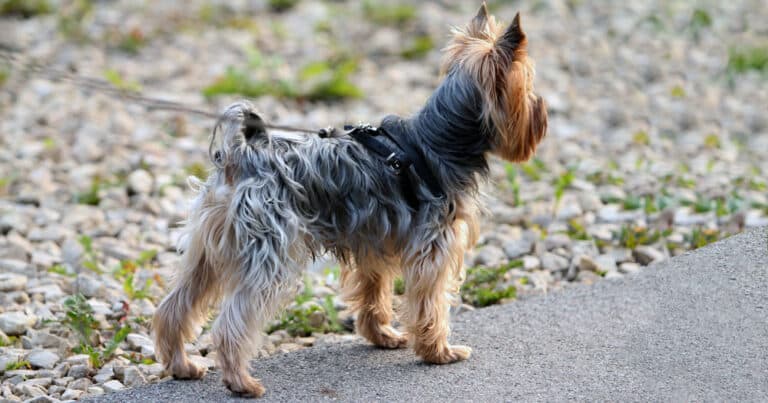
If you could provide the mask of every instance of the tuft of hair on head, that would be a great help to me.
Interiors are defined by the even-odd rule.
[[[453,36],[449,44],[445,47],[442,71],[449,74],[456,71],[461,71],[467,74],[476,82],[485,101],[481,118],[492,135],[493,152],[507,160],[518,162],[527,160],[534,154],[536,147],[545,135],[547,126],[547,114],[545,101],[534,93],[533,80],[535,73],[533,62],[527,55],[527,38],[521,26],[519,13],[517,13],[509,26],[505,28],[489,13],[484,1],[475,16],[465,27],[457,27],[452,30]]]

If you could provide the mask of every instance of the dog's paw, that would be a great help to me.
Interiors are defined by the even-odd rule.
[[[472,351],[470,347],[458,345],[454,345],[432,354],[423,357],[424,361],[433,364],[448,364],[468,359],[470,356]]]
[[[378,347],[388,349],[397,349],[406,347],[408,344],[408,337],[390,326],[381,326],[375,334],[371,335],[369,340]]]
[[[169,371],[175,379],[200,379],[207,373],[207,369],[199,366],[195,364],[188,360],[183,361],[170,366]]]
[[[233,394],[244,397],[262,397],[266,390],[259,380],[247,375],[244,376],[236,376],[229,378],[225,376],[223,379],[223,383]]]

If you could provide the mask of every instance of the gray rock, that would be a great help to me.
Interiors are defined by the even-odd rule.
[[[624,274],[633,274],[638,272],[641,271],[642,267],[638,264],[633,262],[626,262],[619,265],[619,272],[623,273]]]
[[[23,274],[35,272],[35,267],[28,263],[20,260],[10,259],[0,259],[0,272],[7,272]]]
[[[0,292],[5,292],[22,290],[26,288],[27,282],[27,276],[10,273],[0,273]]]
[[[64,400],[77,400],[81,398],[85,393],[84,391],[75,389],[67,389],[62,393],[61,398]]]
[[[664,260],[666,257],[664,253],[658,250],[653,247],[646,245],[642,245],[635,248],[634,253],[636,259],[640,264],[646,265]]]
[[[533,241],[525,238],[504,242],[503,249],[508,259],[516,259],[522,256],[526,255],[530,253],[533,247]]]
[[[22,312],[6,312],[0,314],[0,330],[1,330],[8,335],[13,336],[17,336],[25,334],[28,328],[31,328],[37,321],[37,317],[33,315],[28,315]]]
[[[493,245],[486,245],[478,250],[474,260],[474,265],[489,266],[496,266],[500,264],[505,260],[506,256],[504,252],[500,248]]]
[[[522,258],[523,262],[523,269],[527,271],[531,271],[540,269],[541,265],[541,262],[539,258],[535,256],[531,256],[529,255]]]
[[[69,370],[67,375],[76,379],[86,377],[90,371],[90,366],[82,364],[77,364],[79,365],[75,365],[71,366]]]
[[[87,392],[88,395],[95,396],[101,395],[105,393],[104,389],[98,386],[90,386],[92,387],[88,387]]]
[[[60,361],[60,357],[56,354],[50,351],[46,350],[41,350],[37,351],[34,351],[27,356],[27,359],[33,368],[38,368],[51,369]]]
[[[72,389],[85,391],[89,389],[88,388],[92,386],[92,382],[90,379],[86,378],[80,378],[72,381],[68,386],[68,388]]]
[[[579,259],[578,265],[580,270],[585,271],[589,271],[597,273],[604,273],[613,272],[618,270],[616,263],[613,257],[609,255],[600,255],[596,257],[593,257],[582,255]]]
[[[92,379],[97,383],[101,384],[110,380],[114,377],[115,374],[112,366],[105,366],[99,370],[97,374]]]
[[[616,263],[620,263],[629,262],[633,261],[633,255],[631,250],[626,248],[613,248],[608,252],[614,259]]]
[[[22,337],[22,344],[25,349],[42,348],[58,348],[66,344],[65,340],[52,334],[45,330],[40,330],[28,329],[26,335]]]
[[[545,248],[548,250],[551,250],[559,248],[569,248],[572,242],[570,238],[567,234],[557,233],[559,234],[552,234],[546,237],[544,241]]]
[[[105,285],[99,280],[87,273],[79,273],[75,281],[75,286],[78,292],[80,292],[84,296],[88,298],[100,297],[104,295],[105,291]]]
[[[153,344],[152,340],[146,336],[141,334],[135,333],[131,333],[125,338],[130,348],[137,351],[141,349],[142,347],[147,346],[152,346]]]
[[[137,368],[132,366],[124,368],[123,378],[123,382],[126,386],[131,387],[142,385],[148,383],[141,371]]]
[[[154,180],[150,173],[145,170],[141,169],[132,172],[128,177],[127,181],[128,185],[128,191],[137,194],[149,194],[152,192]]]
[[[542,269],[551,272],[559,271],[567,269],[569,265],[568,259],[553,253],[549,252],[545,252],[540,257]]]
[[[62,261],[70,265],[75,266],[79,265],[80,260],[84,253],[84,249],[82,245],[76,240],[72,238],[67,238],[64,242],[61,249]]]
[[[104,391],[111,393],[112,392],[116,392],[125,389],[125,385],[124,385],[119,381],[115,380],[111,380],[106,382],[102,385]]]

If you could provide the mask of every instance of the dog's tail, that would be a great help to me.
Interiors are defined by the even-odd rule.
[[[249,101],[239,101],[227,107],[218,120],[214,128],[209,146],[209,156],[213,163],[219,168],[223,168],[231,151],[248,143],[253,139],[259,137],[266,135],[266,130],[263,119],[254,111],[254,107]],[[217,141],[217,133],[221,133],[220,139]]]

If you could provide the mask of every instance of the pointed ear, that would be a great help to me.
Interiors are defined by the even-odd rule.
[[[476,15],[472,20],[469,25],[470,31],[476,34],[482,32],[487,24],[488,23],[489,15],[486,3],[484,0]]]
[[[520,15],[518,11],[511,24],[497,42],[497,46],[501,49],[509,53],[516,51],[520,46],[524,44],[526,38],[525,34],[522,30],[520,22]]]

